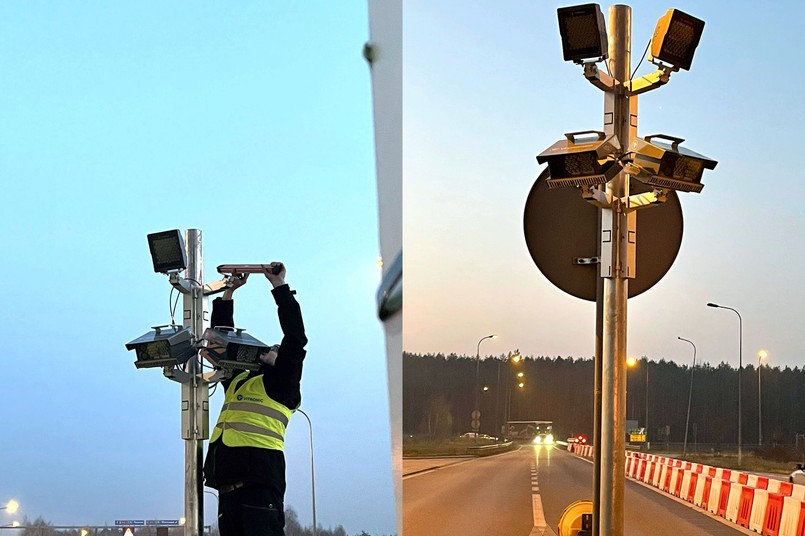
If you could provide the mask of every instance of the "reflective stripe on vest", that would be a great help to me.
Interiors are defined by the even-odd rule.
[[[210,441],[216,441],[221,435],[226,446],[247,446],[283,451],[285,430],[293,411],[269,397],[265,391],[262,375],[248,379],[248,372],[243,372],[233,380],[226,392],[224,404]]]

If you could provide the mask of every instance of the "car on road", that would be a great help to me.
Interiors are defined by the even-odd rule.
[[[496,438],[486,434],[474,432],[467,432],[465,433],[460,435],[459,438],[474,438],[492,440],[496,440]]]
[[[533,440],[533,444],[554,444],[554,437],[552,433],[546,432],[541,432],[536,435]]]
[[[805,466],[802,464],[797,464],[797,469],[789,475],[789,482],[796,484],[800,484],[805,485]]]

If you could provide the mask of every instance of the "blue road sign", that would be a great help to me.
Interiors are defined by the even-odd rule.
[[[115,525],[118,526],[144,526],[145,524],[145,520],[115,520]]]

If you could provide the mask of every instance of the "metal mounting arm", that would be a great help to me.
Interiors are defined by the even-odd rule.
[[[583,199],[600,208],[609,208],[612,206],[613,196],[605,191],[592,186],[581,187],[582,193],[582,197]]]
[[[668,189],[657,188],[650,192],[639,194],[631,195],[624,199],[623,204],[624,212],[628,213],[637,210],[657,206],[667,201],[668,197]]]
[[[600,89],[606,92],[614,92],[616,87],[619,85],[619,82],[607,74],[600,71],[595,62],[585,62],[583,65],[585,78],[591,83]]]
[[[634,79],[628,81],[624,84],[628,96],[634,96],[656,89],[669,82],[671,73],[673,68],[661,65],[659,69],[653,73]]]
[[[169,280],[172,286],[176,289],[182,294],[186,294],[190,293],[192,289],[192,285],[190,281],[186,279],[179,277],[178,273],[173,272],[169,276]]]

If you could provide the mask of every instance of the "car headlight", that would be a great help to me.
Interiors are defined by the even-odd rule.
[[[542,438],[539,436],[538,436],[534,438],[533,443],[538,444],[542,442]]]
[[[554,441],[554,439],[553,435],[550,434],[546,436],[545,441],[546,443],[550,443],[551,445]]]

